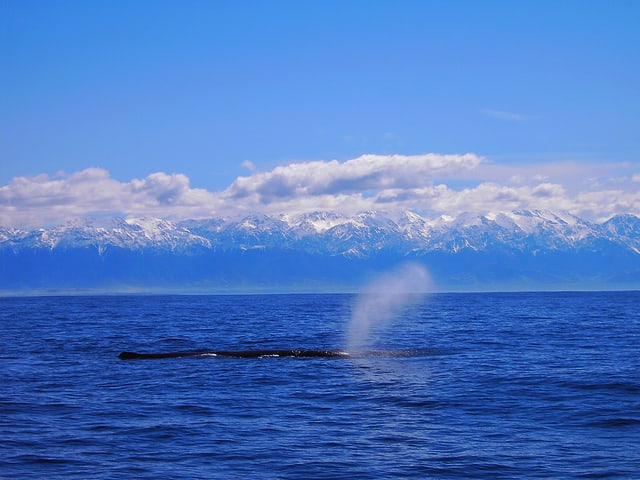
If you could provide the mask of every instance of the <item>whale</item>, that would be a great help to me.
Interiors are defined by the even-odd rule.
[[[166,359],[168,358],[209,357],[248,358],[279,357],[316,358],[336,358],[349,357],[349,353],[341,350],[301,349],[259,349],[255,350],[226,351],[224,350],[207,351],[209,350],[189,351],[166,352],[160,353],[144,353],[125,351],[119,354],[118,358],[122,360]]]
[[[237,358],[255,358],[281,357],[304,358],[392,358],[415,357],[441,355],[451,353],[444,350],[436,349],[418,348],[399,350],[366,350],[348,352],[343,350],[311,349],[299,348],[297,349],[265,349],[243,350],[206,350],[144,353],[128,351],[121,352],[117,357],[122,360],[137,360],[206,357]]]

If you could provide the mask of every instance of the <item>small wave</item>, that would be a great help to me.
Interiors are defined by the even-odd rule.
[[[629,426],[640,425],[640,419],[636,418],[620,417],[615,418],[609,418],[588,422],[584,426],[590,427],[609,428],[627,427]]]
[[[565,384],[569,387],[577,390],[592,391],[602,390],[607,391],[617,391],[622,393],[635,394],[640,393],[640,385],[634,382],[618,381],[614,382],[609,381],[605,382],[568,382]]]
[[[446,351],[435,349],[401,349],[399,350],[369,350],[352,352],[348,355],[354,358],[401,358],[420,357],[440,355],[446,354]]]

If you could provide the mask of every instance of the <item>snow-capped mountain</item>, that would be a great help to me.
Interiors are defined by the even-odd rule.
[[[135,250],[146,249],[157,249],[182,252],[196,248],[210,248],[211,244],[206,238],[191,233],[188,229],[165,220],[152,218],[129,218],[109,217],[96,219],[91,218],[77,219],[62,225],[46,229],[42,228],[28,231],[16,229],[0,229],[0,249],[9,248],[13,250],[34,249],[64,250],[76,248],[95,247],[101,252],[110,247]]]
[[[419,251],[426,252],[440,251],[454,253],[464,250],[483,251],[498,247],[519,250],[569,250],[584,247],[598,240],[605,240],[636,250],[640,242],[640,218],[633,215],[619,215],[601,224],[590,223],[570,214],[559,214],[546,211],[518,211],[488,215],[464,214],[454,218],[443,216],[433,220],[428,220],[413,212],[406,212],[395,219],[373,212],[366,212],[350,217],[328,212],[316,212],[295,217],[283,216],[250,215],[238,220],[211,219],[176,222],[153,218],[120,218],[78,219],[59,226],[29,230],[0,228],[0,249],[61,249],[91,247],[103,248],[114,247],[135,250],[154,248],[164,250],[184,252],[193,249],[232,249],[263,248],[309,249],[335,255],[357,251],[362,256],[386,249],[407,253]]]
[[[314,212],[296,216],[249,215],[240,219],[210,219],[175,222],[151,218],[116,218],[79,219],[59,226],[29,230],[0,228],[0,258],[4,267],[0,275],[0,289],[29,288],[36,278],[41,286],[51,285],[51,278],[81,279],[83,269],[95,269],[86,281],[88,287],[97,280],[105,284],[153,284],[159,278],[168,285],[190,283],[225,285],[281,284],[319,281],[356,283],[372,273],[397,262],[409,260],[422,262],[444,283],[512,282],[514,289],[520,281],[524,286],[567,285],[586,283],[609,288],[640,286],[640,217],[621,214],[603,223],[592,223],[567,213],[524,210],[483,215],[467,213],[456,217],[425,218],[414,212],[405,212],[396,218],[372,211],[350,216],[329,212]]]
[[[629,246],[635,251],[640,254],[640,223],[637,216],[627,214],[613,217],[602,225],[602,229],[611,241],[620,241]]]

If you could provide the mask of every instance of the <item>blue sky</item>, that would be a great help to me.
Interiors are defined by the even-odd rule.
[[[235,208],[271,212],[344,207],[373,209],[386,205],[442,213],[481,204],[485,210],[497,209],[499,198],[515,198],[504,207],[557,207],[596,218],[622,212],[640,213],[640,94],[640,3],[635,1],[326,1],[322,2],[256,1],[0,1],[0,205],[4,205],[0,224],[36,223],[49,214],[42,205],[54,205],[61,216],[114,213],[134,215],[167,213],[168,217],[217,215]],[[410,196],[414,203],[390,201]],[[448,163],[444,169],[430,154]]]

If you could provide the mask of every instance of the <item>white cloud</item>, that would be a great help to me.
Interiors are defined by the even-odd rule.
[[[541,163],[525,165],[496,164],[474,154],[454,155],[425,154],[412,156],[396,155],[364,155],[348,161],[321,161],[299,162],[239,177],[226,190],[215,192],[191,187],[189,179],[185,174],[156,172],[144,178],[123,182],[113,179],[105,169],[91,168],[76,173],[14,178],[10,183],[0,188],[0,226],[41,225],[62,222],[72,217],[98,215],[150,216],[174,219],[231,216],[254,212],[296,214],[316,210],[331,210],[349,214],[371,209],[391,213],[404,210],[414,210],[430,216],[453,215],[468,211],[495,212],[529,208],[569,211],[587,218],[598,219],[625,212],[640,214],[640,193],[637,187],[637,164],[580,164],[576,162]]]
[[[521,121],[534,118],[532,116],[519,113],[509,112],[500,110],[488,109],[484,109],[480,112],[486,116],[502,120],[513,121]]]
[[[52,178],[46,175],[39,175],[35,177],[15,177],[10,184],[0,187],[0,225],[37,225],[60,222],[68,218],[89,215],[117,214],[132,215],[147,215],[171,218],[209,216],[215,213],[215,208],[219,203],[217,194],[200,189],[190,189],[188,176],[179,174],[154,173],[141,180],[135,179],[124,183],[110,178],[108,171],[96,168],[91,168],[72,174]]]
[[[241,166],[245,168],[249,171],[251,172],[255,172],[257,169],[256,165],[252,162],[250,160],[246,160],[241,163]]]
[[[236,179],[226,192],[234,198],[242,198],[257,195],[265,204],[280,198],[288,198],[292,196],[354,193],[389,188],[408,188],[423,185],[430,182],[435,178],[449,176],[463,170],[469,170],[477,167],[483,159],[473,154],[450,155],[426,154],[413,156],[395,155],[365,155],[342,163],[335,160],[329,161],[314,161],[277,167],[272,171]]]
[[[534,186],[508,186],[491,183],[483,183],[473,187],[455,190],[443,185],[418,189],[407,190],[383,191],[376,198],[378,204],[386,204],[401,208],[422,211],[433,216],[446,214],[455,216],[464,212],[474,211],[483,212],[496,212],[532,208],[558,210],[572,210],[575,205],[566,199],[562,185],[542,184]]]

